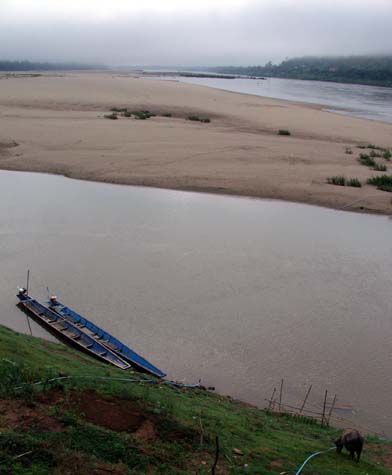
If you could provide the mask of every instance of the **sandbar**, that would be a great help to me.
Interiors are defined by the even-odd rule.
[[[392,147],[392,124],[356,118],[325,111],[321,106],[297,103],[231,92],[178,82],[144,78],[113,72],[72,72],[34,77],[20,75],[0,78],[0,169],[54,173],[85,180],[229,194],[294,201],[347,210],[391,214],[392,209],[391,194],[366,184],[368,177],[381,174],[360,164],[357,159],[362,150],[356,147],[370,143],[387,148]],[[113,107],[126,107],[129,111],[147,109],[157,115],[147,120],[121,117],[116,121],[103,118]],[[362,188],[335,186],[327,183],[327,178],[338,175],[358,179],[364,184]],[[211,119],[210,124],[187,120],[189,114]],[[280,129],[290,130],[291,136],[277,135]],[[352,154],[345,153],[347,147],[351,148]],[[378,160],[388,165],[384,159]],[[161,116],[170,113],[171,117]]]

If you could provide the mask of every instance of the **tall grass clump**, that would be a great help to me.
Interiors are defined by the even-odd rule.
[[[341,186],[345,186],[346,182],[346,178],[343,176],[333,176],[327,178],[327,183],[330,184]]]
[[[377,146],[373,144],[368,144],[367,147],[368,149],[377,150],[381,150],[379,151],[385,150],[381,147]]]
[[[376,163],[374,167],[373,168],[374,170],[379,171],[387,171],[387,166],[384,164],[382,164]]]
[[[389,192],[392,192],[392,175],[380,175],[368,179],[367,183],[371,185],[376,186],[378,189]]]
[[[200,122],[203,123],[209,123],[212,121],[208,118],[201,118],[195,115],[191,115],[187,117],[187,120]]]
[[[286,136],[290,136],[291,134],[289,130],[281,129],[279,130],[278,131],[278,135]]]
[[[388,161],[392,158],[392,154],[390,150],[388,149],[386,149],[383,154],[383,158]]]
[[[376,164],[375,160],[367,154],[360,154],[358,161],[363,165],[373,168]]]
[[[346,185],[348,186],[355,187],[359,188],[362,187],[362,183],[356,178],[351,178],[346,181]]]
[[[156,116],[148,110],[139,110],[141,111],[136,111],[132,112],[132,114],[135,118],[136,119],[141,120],[145,120]]]
[[[113,112],[111,113],[113,114],[110,114],[104,115],[104,118],[112,120],[117,120],[118,118],[117,113]]]

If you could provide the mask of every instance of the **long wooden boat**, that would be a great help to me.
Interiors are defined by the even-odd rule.
[[[26,289],[21,288],[18,293],[17,296],[20,301],[18,305],[52,333],[60,339],[85,352],[93,356],[124,370],[131,368],[130,363],[91,336],[85,333],[70,321],[65,319],[60,315],[40,303],[35,299],[29,296]]]
[[[52,297],[48,303],[48,308],[60,316],[80,329],[86,334],[98,341],[107,348],[129,362],[139,370],[156,376],[162,378],[166,376],[166,374],[119,340],[89,320],[68,307],[59,302],[56,297]]]

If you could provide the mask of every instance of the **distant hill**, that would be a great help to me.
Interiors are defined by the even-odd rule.
[[[338,57],[305,57],[288,59],[276,65],[269,62],[263,66],[236,67],[234,66],[207,68],[211,71],[227,74],[237,74],[249,76],[261,76],[311,80],[329,81],[347,83],[371,85],[392,87],[392,55],[390,56],[360,56]]]
[[[107,69],[105,65],[97,65],[78,63],[60,63],[38,62],[31,62],[26,60],[22,61],[16,61],[0,60],[0,71],[55,71],[78,70]]]

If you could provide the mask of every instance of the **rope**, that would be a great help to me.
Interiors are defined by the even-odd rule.
[[[323,451],[319,451],[311,455],[306,459],[298,470],[295,475],[300,475],[303,469],[308,462],[317,456],[330,451],[336,449],[336,447],[332,447],[328,449]]]
[[[56,381],[66,380],[73,379],[83,379],[104,380],[119,381],[124,382],[144,384],[165,384],[180,388],[193,389],[207,389],[200,384],[195,384],[191,385],[168,380],[159,381],[155,380],[143,380],[126,378],[112,377],[105,377],[84,375],[82,376],[63,376],[39,381],[32,383],[25,383],[21,386],[15,387],[12,389],[17,390],[21,390],[24,386],[33,385],[38,385],[47,384]]]

